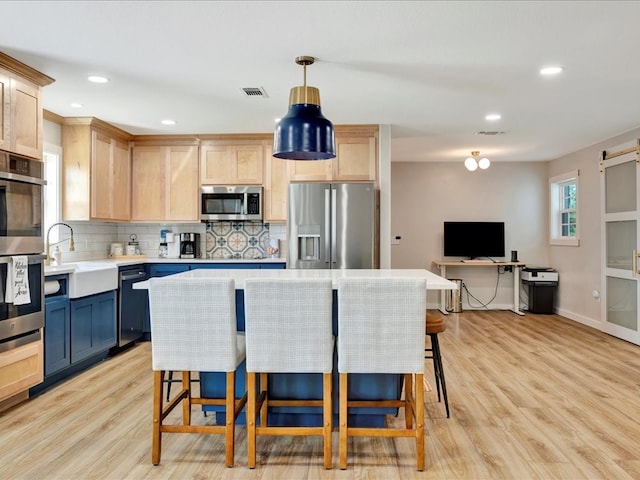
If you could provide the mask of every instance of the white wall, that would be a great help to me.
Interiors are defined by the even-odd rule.
[[[579,247],[549,246],[549,257],[551,264],[560,272],[560,282],[556,304],[559,314],[597,328],[602,328],[600,305],[592,295],[593,290],[601,290],[601,267],[602,257],[601,226],[601,174],[599,170],[599,160],[601,151],[610,149],[624,143],[640,138],[640,128],[631,131],[559,158],[549,162],[549,177],[556,176],[576,169],[580,171],[579,183],[580,243]]]
[[[61,148],[62,144],[61,139],[61,126],[53,122],[44,119],[43,124],[43,142],[46,144],[54,145]]]
[[[391,231],[392,237],[401,236],[400,244],[391,246],[391,268],[431,268],[431,261],[443,259],[443,221],[504,221],[506,256],[510,258],[510,250],[517,250],[519,259],[531,265],[554,266],[549,264],[547,239],[548,181],[547,163],[543,162],[494,162],[487,171],[468,172],[461,163],[421,163],[391,162]],[[490,308],[507,308],[513,304],[513,278],[511,272],[498,276],[497,268],[466,267],[447,270],[448,278],[462,278],[471,294],[484,304],[493,297],[498,282],[499,288]],[[430,294],[429,305],[434,306],[438,296]],[[470,308],[467,297],[463,293],[463,308]],[[480,306],[478,302],[471,298],[471,305]]]
[[[486,172],[467,172],[461,164],[392,162],[391,234],[403,236],[400,245],[391,245],[391,263],[393,268],[431,268],[431,261],[442,257],[442,221],[447,220],[489,220],[506,221],[506,251],[514,249],[519,251],[519,259],[531,265],[550,266],[558,270],[560,279],[555,300],[556,312],[566,317],[596,328],[602,329],[601,304],[591,295],[594,290],[602,291],[601,193],[600,152],[640,138],[640,127],[549,162],[515,163],[494,162]],[[548,201],[548,178],[576,170],[580,171],[579,203],[580,217],[580,245],[576,247],[548,245],[549,206]],[[496,281],[496,274],[478,269],[448,270],[449,278],[463,278],[470,288],[471,292],[483,301],[491,297]],[[491,307],[500,308],[510,303],[512,291],[510,285],[511,277],[500,279],[500,292]],[[433,295],[429,297],[430,306],[436,305],[438,299]],[[525,303],[527,293],[522,291]]]
[[[390,185],[391,181],[391,132],[390,125],[382,124],[379,127],[379,153],[378,157],[379,189],[380,193],[379,204],[379,242],[380,248],[379,257],[380,261],[379,264],[380,268],[390,268],[391,262],[391,251],[390,247],[391,229],[391,189]]]

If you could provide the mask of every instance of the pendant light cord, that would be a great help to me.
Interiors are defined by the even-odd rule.
[[[308,102],[307,92],[307,88],[306,71],[307,65],[305,62],[303,65],[303,82],[305,95],[304,102],[306,105]]]

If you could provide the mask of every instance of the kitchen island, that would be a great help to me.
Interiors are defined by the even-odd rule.
[[[417,278],[426,280],[427,290],[438,290],[457,289],[456,284],[427,270],[417,269],[347,269],[325,270],[294,269],[286,270],[260,270],[226,269],[206,270],[198,269],[175,274],[172,278],[194,279],[216,277],[233,278],[236,285],[236,305],[237,327],[240,332],[245,330],[243,289],[245,280],[249,278],[278,278],[283,279],[328,278],[332,280],[334,291],[333,320],[333,332],[337,336],[337,286],[339,278]],[[399,399],[402,391],[402,375],[388,374],[351,374],[349,385],[350,399],[370,400],[375,399]],[[304,399],[321,398],[322,390],[322,374],[269,374],[270,398],[299,398]],[[269,421],[272,425],[291,424],[320,425],[322,420],[322,415],[319,407],[288,409],[284,407],[270,408]],[[395,414],[396,409],[391,408],[369,409],[350,409],[349,423],[358,426],[383,426],[386,414]],[[203,396],[222,396],[225,386],[225,373],[200,373],[201,389]],[[244,362],[238,369],[237,374],[236,395],[241,396],[245,389],[245,373]],[[338,392],[337,358],[334,362],[334,415],[337,420]],[[225,420],[222,407],[208,406],[204,410],[216,411],[218,423]],[[134,289],[147,289],[149,282],[145,281],[134,284]],[[244,416],[238,418],[239,423],[244,423]]]

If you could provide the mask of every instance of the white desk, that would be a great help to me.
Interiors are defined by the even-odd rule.
[[[433,265],[439,269],[441,277],[446,278],[446,266],[465,267],[505,267],[509,266],[513,268],[513,306],[511,310],[518,315],[524,315],[524,312],[520,311],[519,307],[520,303],[519,291],[520,287],[520,277],[521,269],[527,264],[520,262],[504,262],[482,261],[472,260],[474,261],[434,261]],[[444,315],[448,314],[445,307],[446,292],[443,290],[441,293],[441,303],[440,310]]]

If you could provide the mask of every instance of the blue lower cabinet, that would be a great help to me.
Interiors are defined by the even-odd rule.
[[[259,269],[261,265],[252,263],[198,263],[196,264],[190,264],[190,270],[201,269]]]
[[[189,270],[189,264],[152,264],[147,266],[147,270],[150,277],[162,277],[178,273],[184,272]]]
[[[45,377],[55,373],[71,365],[70,330],[70,303],[68,297],[47,299],[45,303],[44,351],[44,373]]]
[[[71,358],[72,362],[76,362],[107,350],[116,345],[116,291],[110,291],[99,294],[71,300]]]
[[[264,264],[260,264],[260,268],[263,269],[285,269],[287,264],[283,263],[262,263]]]
[[[116,290],[76,299],[68,299],[65,286],[60,297],[46,297],[45,303],[44,352],[44,382],[30,389],[30,396],[37,395],[68,377],[81,372],[108,357],[110,348],[116,345]]]

